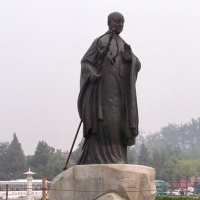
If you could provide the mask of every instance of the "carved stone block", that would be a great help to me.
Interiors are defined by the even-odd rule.
[[[155,169],[148,167],[139,165],[117,164],[101,164],[99,165],[95,164],[93,165],[78,165],[68,169],[69,170],[64,171],[54,178],[50,189],[49,196],[49,200],[113,200],[154,200],[156,195],[155,178]]]

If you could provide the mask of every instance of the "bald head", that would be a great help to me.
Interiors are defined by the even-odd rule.
[[[122,32],[124,24],[124,18],[122,14],[118,12],[112,12],[114,13],[110,13],[108,16],[108,22],[109,30],[115,30],[115,33],[118,35]]]
[[[122,14],[118,12],[113,12],[109,14],[108,17],[108,21],[109,21],[117,17],[123,19],[124,21],[124,18]]]

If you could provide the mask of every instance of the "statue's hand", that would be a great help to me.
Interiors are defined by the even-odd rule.
[[[101,75],[99,74],[92,74],[90,77],[90,81],[94,83],[96,83],[101,77]]]

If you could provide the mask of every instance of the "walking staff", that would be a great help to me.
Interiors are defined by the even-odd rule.
[[[118,44],[117,39],[115,34],[115,30],[114,29],[106,33],[99,37],[98,42],[97,40],[97,48],[101,54],[102,57],[101,58],[100,65],[96,67],[98,68],[97,74],[100,78],[100,74],[102,70],[104,60],[107,55],[111,60],[111,62],[115,62],[115,58],[117,57],[118,53]],[[74,138],[69,154],[65,165],[63,169],[64,170],[66,170],[73,150],[74,145],[78,135],[82,122],[82,119],[80,122]],[[106,34],[110,34],[108,42],[104,50],[103,48],[102,50],[98,48],[99,45],[98,44],[100,40],[103,36],[108,35]],[[108,54],[112,54],[112,53],[110,49],[111,42],[113,38],[114,36],[117,46],[117,52],[115,56],[111,59]],[[80,97],[84,91],[83,86],[81,92],[80,90],[79,99]],[[94,84],[91,86],[91,90],[90,93],[93,90]],[[89,76],[88,78],[90,78]]]

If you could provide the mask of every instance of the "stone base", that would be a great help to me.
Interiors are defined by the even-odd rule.
[[[138,165],[114,164],[102,164],[98,165],[77,165],[61,173],[55,177],[51,185],[49,193],[49,200],[155,200],[156,193],[155,180],[155,169],[149,167]]]

